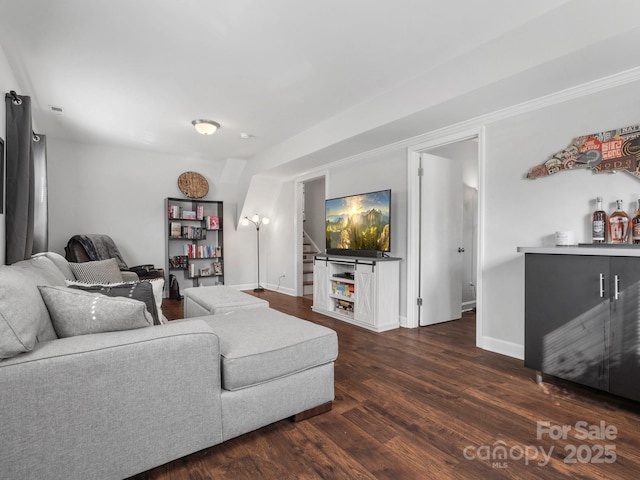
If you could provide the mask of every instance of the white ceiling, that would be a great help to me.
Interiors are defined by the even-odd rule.
[[[77,142],[107,144],[220,160],[228,158],[250,159],[278,149],[295,139],[314,136],[318,149],[397,120],[454,97],[479,89],[574,52],[580,56],[584,47],[638,27],[640,14],[619,16],[612,31],[596,13],[604,5],[632,8],[633,0],[538,0],[534,1],[498,0],[325,0],[318,2],[295,0],[29,0],[0,0],[0,43],[18,82],[18,93],[32,96],[34,120],[40,133]],[[190,124],[194,118],[209,118],[223,125],[219,132],[209,138],[197,135]],[[414,93],[415,109],[402,109],[402,102],[390,102],[399,92]],[[342,124],[343,138],[314,134],[336,121]],[[49,105],[63,107],[64,115],[50,113]],[[255,136],[247,141],[239,138],[241,131]],[[592,24],[583,24],[581,15],[591,15]],[[453,79],[454,65],[463,84]],[[420,80],[421,90],[410,90]],[[474,65],[474,59],[482,59],[482,66]],[[564,20],[578,18],[575,25]]]

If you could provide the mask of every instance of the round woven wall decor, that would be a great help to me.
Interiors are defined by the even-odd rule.
[[[200,199],[207,195],[209,189],[209,185],[205,177],[198,173],[189,171],[181,174],[178,179],[178,187],[183,194],[192,199]]]

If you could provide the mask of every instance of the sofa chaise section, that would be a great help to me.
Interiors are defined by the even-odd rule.
[[[268,308],[255,309],[243,309],[221,315],[214,315],[199,318],[208,324],[219,338],[221,360],[223,436],[226,440],[285,418],[290,417],[326,404],[328,410],[334,398],[334,362],[338,354],[338,344],[336,331]]]
[[[0,455],[0,471],[5,479],[43,478],[50,479],[124,478],[222,442],[220,380],[218,338],[203,321],[189,321],[134,330],[78,336],[38,343],[32,351],[0,362],[0,419],[3,438]]]

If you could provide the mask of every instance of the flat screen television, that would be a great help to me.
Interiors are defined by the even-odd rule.
[[[336,254],[361,256],[381,256],[382,252],[390,252],[391,214],[391,189],[330,199],[325,201],[326,232],[326,248],[328,254]]]

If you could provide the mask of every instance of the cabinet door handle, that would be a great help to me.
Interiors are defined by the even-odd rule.
[[[619,296],[619,284],[620,280],[618,275],[615,275],[614,278],[614,299],[617,300],[618,300]]]
[[[599,275],[599,283],[600,281],[599,288],[599,294],[600,298],[604,298],[605,291],[604,282],[604,276],[601,272]]]

